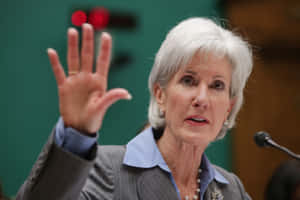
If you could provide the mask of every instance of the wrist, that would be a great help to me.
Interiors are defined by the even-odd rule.
[[[65,128],[71,128],[75,130],[81,134],[82,135],[88,136],[91,137],[95,137],[97,133],[96,131],[90,131],[82,126],[77,126],[66,123],[64,125]]]

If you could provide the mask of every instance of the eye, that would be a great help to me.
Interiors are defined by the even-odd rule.
[[[211,86],[211,88],[213,88],[217,90],[224,90],[225,88],[225,83],[223,81],[219,80],[215,80]]]
[[[190,76],[185,76],[180,80],[180,84],[181,83],[187,86],[192,86],[197,84],[196,79],[195,81],[194,77]]]

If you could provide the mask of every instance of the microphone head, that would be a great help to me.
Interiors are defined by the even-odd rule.
[[[260,147],[264,147],[269,146],[268,139],[270,139],[270,135],[267,133],[262,131],[258,131],[260,132],[255,133],[254,138],[255,143]]]

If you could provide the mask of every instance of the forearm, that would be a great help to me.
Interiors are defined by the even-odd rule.
[[[96,156],[97,148],[96,143],[92,148],[90,156],[91,160],[82,159],[78,156],[71,153],[57,146],[54,142],[54,136],[55,132],[54,130],[50,137],[43,150],[40,154],[36,162],[31,171],[30,175],[23,185],[19,191],[17,195],[17,200],[33,200],[38,199],[49,200],[57,199],[55,200],[66,199],[78,199],[81,191],[92,167]]]

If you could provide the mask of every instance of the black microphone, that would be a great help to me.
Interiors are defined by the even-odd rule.
[[[300,160],[300,155],[298,155],[294,153],[285,147],[281,146],[272,140],[269,134],[265,132],[261,131],[256,133],[255,132],[254,139],[255,143],[260,147],[266,147],[271,146],[269,147],[274,147],[286,153],[292,157],[298,160]]]

